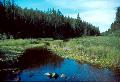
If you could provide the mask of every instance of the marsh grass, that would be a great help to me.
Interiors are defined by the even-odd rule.
[[[22,52],[23,53],[25,49],[29,48],[36,47],[44,46],[44,43],[35,39],[15,39],[17,40],[13,39],[7,39],[5,40],[0,40],[0,51],[1,49],[3,53],[4,52],[5,57],[6,55],[6,62],[8,60],[12,60],[17,59],[21,54],[22,56]]]
[[[96,37],[83,37],[79,38],[71,39],[67,42],[65,44],[64,48],[60,47],[61,46],[51,47],[51,49],[60,55],[66,58],[69,58],[84,62],[87,62],[92,64],[96,64],[103,67],[120,67],[119,63],[120,61],[120,39],[119,37],[111,36],[112,37],[108,36],[100,36]]]
[[[58,40],[48,39],[50,38],[44,39],[15,39],[17,40],[12,39],[0,40],[0,50],[2,50],[7,53],[8,52],[9,52],[6,56],[6,60],[13,60],[18,58],[25,50],[25,49],[30,48],[37,47],[41,47],[41,46],[49,48],[52,51],[56,53],[60,56],[66,58],[73,59],[82,62],[86,62],[94,65],[98,65],[102,67],[116,67],[120,68],[120,39],[119,37],[111,36],[100,36],[96,37],[83,37],[71,39],[67,40],[69,41]],[[11,53],[13,54],[8,54]]]

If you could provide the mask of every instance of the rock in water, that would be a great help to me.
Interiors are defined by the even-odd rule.
[[[52,73],[46,72],[48,73],[43,74],[49,77],[52,76]]]
[[[48,73],[43,74],[49,77],[51,79],[52,77],[52,73],[46,72]]]
[[[48,72],[43,74],[49,76],[51,74]]]
[[[61,74],[61,76],[60,77],[64,79],[66,79],[67,78],[65,74]]]
[[[60,76],[56,73],[52,73],[46,72],[48,73],[43,74],[49,77],[51,79],[52,78],[56,79]]]
[[[57,73],[52,73],[52,78],[57,79],[59,76]]]

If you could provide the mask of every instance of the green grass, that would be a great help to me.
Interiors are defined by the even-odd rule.
[[[83,37],[71,39],[69,41],[65,42],[62,40],[55,40],[47,38],[48,39],[19,39],[13,40],[15,39],[0,40],[0,50],[7,53],[8,51],[8,53],[6,56],[5,54],[6,58],[5,60],[13,60],[18,58],[23,53],[25,49],[35,47],[39,47],[43,46],[47,47],[52,50],[52,51],[65,58],[68,58],[73,59],[78,61],[83,62],[89,63],[93,65],[97,65],[101,67],[119,67],[120,69],[120,39],[119,37],[111,36],[99,36],[97,37]],[[47,45],[48,44],[50,45]]]
[[[0,40],[0,51],[5,53],[5,57],[6,57],[5,61],[10,60],[12,60],[17,59],[21,54],[22,56],[22,52],[23,53],[25,49],[29,48],[36,47],[44,46],[44,43],[41,41],[36,40],[38,39],[15,39],[17,40],[13,39],[7,39],[5,40]]]
[[[79,38],[71,39],[67,42],[63,44],[65,45],[61,47],[59,44],[60,44],[60,41],[54,48],[54,41],[51,47],[50,45],[50,49],[51,49],[55,52],[59,54],[61,56],[67,58],[69,58],[84,62],[90,63],[96,65],[98,65],[104,67],[119,67],[120,65],[119,66],[120,58],[120,38],[118,37],[113,37],[115,36],[110,37],[106,36],[100,36],[96,37],[87,37]],[[61,45],[63,43],[61,40]]]

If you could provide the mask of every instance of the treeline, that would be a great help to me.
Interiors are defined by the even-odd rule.
[[[107,31],[113,31],[120,30],[120,7],[117,8],[117,9],[115,21],[111,24],[111,28]]]
[[[102,33],[102,35],[111,35],[120,36],[120,7],[118,7],[116,11],[116,16],[115,20],[111,25],[111,26],[107,31]]]
[[[44,12],[37,9],[36,10],[30,9],[25,8],[23,9],[20,7],[14,4],[14,0],[12,0],[12,2],[9,1],[11,0],[6,1],[4,0],[4,2],[0,2],[0,33],[6,33],[8,36],[11,35],[15,38],[33,38],[46,37],[50,37],[59,39],[63,39],[75,37],[86,36],[100,35],[100,33],[99,28],[96,27],[91,24],[87,23],[89,22],[82,21],[78,14],[76,19],[64,16],[60,11],[61,10],[48,9],[48,11],[44,11]]]

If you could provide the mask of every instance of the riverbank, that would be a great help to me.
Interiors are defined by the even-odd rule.
[[[40,47],[46,47],[60,56],[64,58],[67,58],[76,60],[80,62],[84,62],[89,63],[93,65],[96,65],[100,67],[113,68],[120,68],[120,43],[120,39],[119,37],[111,36],[99,36],[95,37],[83,37],[71,39],[67,41],[61,40],[54,40],[49,38],[43,39],[42,38],[38,39],[12,39],[0,40],[0,62],[12,61],[16,61],[18,57],[20,57],[25,50],[25,49],[29,48]]]

